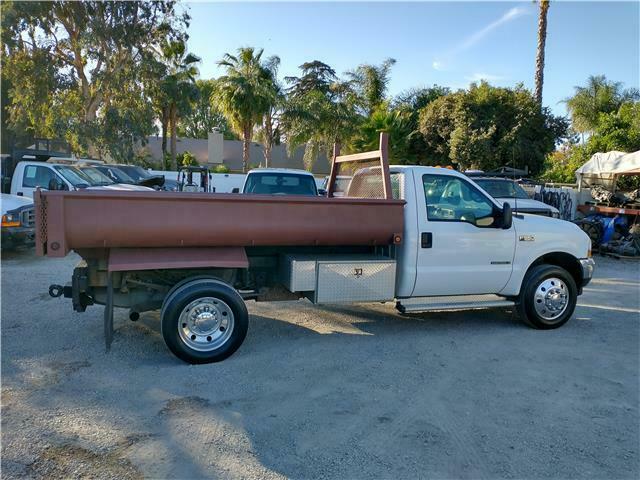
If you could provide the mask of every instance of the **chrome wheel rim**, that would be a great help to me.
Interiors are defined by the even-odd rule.
[[[537,314],[545,320],[550,321],[557,319],[564,313],[568,306],[569,294],[568,288],[564,282],[557,278],[553,277],[546,279],[540,283],[536,289],[534,297],[534,306]]]
[[[199,351],[206,352],[218,349],[228,341],[232,334],[234,326],[234,316],[230,307],[222,300],[212,297],[202,297],[191,302],[184,307],[179,317],[178,329],[181,340],[191,349]]]

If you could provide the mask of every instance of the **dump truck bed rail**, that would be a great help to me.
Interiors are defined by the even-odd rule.
[[[384,245],[400,242],[403,229],[403,201],[399,200],[223,194],[207,194],[164,192],[127,192],[81,191],[76,192],[40,191],[34,196],[36,211],[36,241],[38,254],[56,257],[65,256],[70,250],[121,247],[173,247],[343,245]]]

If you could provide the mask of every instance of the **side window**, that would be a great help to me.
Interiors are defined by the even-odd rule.
[[[422,176],[427,209],[427,218],[431,221],[454,221],[471,223],[477,226],[491,226],[494,220],[493,216],[494,206],[486,197],[470,184],[459,178],[446,175],[427,175]]]
[[[32,188],[40,187],[41,188],[48,188],[50,180],[57,178],[56,174],[49,167],[30,165],[24,169],[23,187]]]

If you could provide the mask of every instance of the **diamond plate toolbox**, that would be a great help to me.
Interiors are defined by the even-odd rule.
[[[396,261],[391,259],[367,260],[318,261],[316,270],[317,276],[314,303],[340,303],[379,301],[393,300],[395,292],[395,283]]]
[[[316,284],[316,263],[318,256],[304,255],[288,255],[281,258],[280,269],[280,277],[283,284],[289,291],[294,292],[314,291]]]

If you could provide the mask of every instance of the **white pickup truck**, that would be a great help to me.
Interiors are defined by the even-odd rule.
[[[133,191],[152,191],[153,189],[144,186],[116,183],[108,177],[89,165],[81,167],[71,164],[59,164],[51,162],[35,161],[19,161],[11,177],[11,195],[33,198],[35,189],[73,191],[83,189],[89,189]]]
[[[260,168],[250,170],[245,177],[243,185],[241,189],[233,189],[232,193],[255,194],[284,195],[299,195],[316,196],[319,194],[315,177],[309,172],[304,170],[283,168]]]

